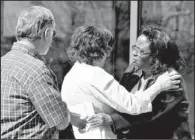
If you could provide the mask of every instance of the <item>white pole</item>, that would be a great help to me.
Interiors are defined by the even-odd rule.
[[[133,61],[132,54],[133,56],[132,51],[132,45],[134,45],[136,43],[137,35],[138,19],[138,1],[131,1],[130,4],[130,39],[129,54],[129,63],[130,65]]]
[[[4,22],[4,1],[1,1],[1,36],[3,36]]]

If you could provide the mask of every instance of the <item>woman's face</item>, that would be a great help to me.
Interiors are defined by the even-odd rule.
[[[136,66],[145,71],[149,71],[150,69],[150,56],[151,52],[150,47],[151,42],[148,40],[146,36],[142,34],[143,35],[140,35],[137,39],[136,43],[132,49],[133,51],[133,61]]]

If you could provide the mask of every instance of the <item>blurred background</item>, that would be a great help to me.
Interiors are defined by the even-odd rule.
[[[175,40],[179,47],[182,55],[185,59],[187,63],[187,68],[182,73],[187,84],[188,94],[189,100],[191,101],[190,116],[190,123],[191,129],[194,135],[194,1],[146,1],[138,2],[138,8],[136,11],[132,11],[131,8],[132,1],[1,1],[1,56],[5,55],[11,48],[12,44],[16,41],[15,36],[15,29],[18,17],[22,10],[33,5],[39,5],[50,9],[55,17],[57,34],[53,41],[52,45],[48,53],[45,57],[47,61],[57,76],[60,89],[64,77],[70,69],[72,65],[67,56],[66,51],[70,37],[75,29],[80,26],[87,23],[104,26],[110,30],[115,37],[116,41],[111,58],[107,62],[105,66],[106,71],[114,75],[117,80],[120,80],[123,73],[129,64],[130,56],[131,58],[130,45],[130,26],[131,28],[130,16],[132,12],[137,12],[137,20],[138,28],[143,25],[152,24],[159,25],[165,28]],[[63,138],[67,137],[69,136],[65,134]]]

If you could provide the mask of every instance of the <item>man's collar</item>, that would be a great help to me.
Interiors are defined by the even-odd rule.
[[[46,62],[44,58],[35,51],[30,50],[29,48],[30,47],[26,45],[18,42],[14,42],[13,47],[12,45],[12,50],[14,50],[29,54],[30,55],[43,61]]]

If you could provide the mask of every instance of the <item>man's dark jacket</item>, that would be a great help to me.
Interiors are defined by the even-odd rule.
[[[183,139],[192,139],[191,135],[188,120],[188,111],[189,103],[187,100],[186,89],[184,81],[182,79],[181,84],[182,91],[168,91],[161,93],[153,100],[152,105],[153,109],[152,112],[146,113],[139,115],[130,115],[118,112],[111,115],[113,122],[113,127],[112,125],[113,130],[118,136],[118,138],[149,139],[170,139],[174,138]],[[120,83],[122,85],[129,91],[136,85],[141,78],[141,76],[144,73],[139,70],[137,71],[133,64],[128,67],[121,80]],[[158,74],[149,79],[145,85],[144,90],[151,86],[155,81],[160,74]],[[140,75],[140,71],[142,74]]]

